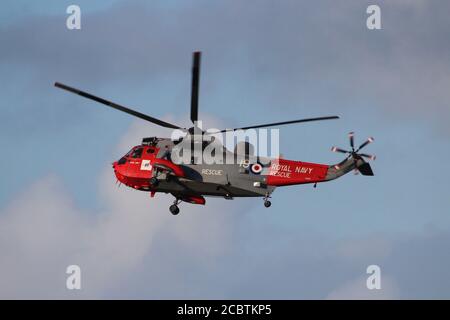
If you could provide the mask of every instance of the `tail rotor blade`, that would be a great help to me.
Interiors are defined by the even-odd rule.
[[[376,158],[376,156],[375,155],[363,154],[358,154],[361,156],[371,160],[375,160]]]
[[[360,150],[370,143],[374,141],[374,138],[373,137],[369,137],[363,144],[361,144],[357,150],[358,151]]]
[[[334,147],[331,148],[331,151],[333,152],[346,153],[344,154],[350,153],[349,151],[339,148],[334,146]]]
[[[354,175],[361,174],[365,176],[372,176],[374,175],[369,163],[362,158],[365,158],[371,160],[375,160],[377,156],[363,153],[359,153],[359,150],[375,140],[370,136],[365,142],[361,144],[357,150],[355,150],[354,145],[354,133],[350,132],[348,135],[351,148],[351,152],[337,147],[333,147],[330,149],[334,152],[337,152],[347,154],[347,156],[345,160],[338,164],[333,166],[335,170],[339,170],[340,165],[347,163],[348,160],[351,159],[353,163]]]
[[[349,135],[350,145],[353,151],[354,149],[354,132],[350,132]]]

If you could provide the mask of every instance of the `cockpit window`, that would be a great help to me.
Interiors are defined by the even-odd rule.
[[[143,148],[137,148],[133,150],[130,156],[132,158],[140,158],[142,156]]]

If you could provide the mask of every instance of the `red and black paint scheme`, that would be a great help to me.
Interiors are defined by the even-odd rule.
[[[194,159],[188,163],[174,160],[181,146],[192,146],[195,142],[195,132],[200,132],[202,137],[209,134],[197,127],[198,119],[198,101],[201,52],[193,52],[191,107],[190,117],[194,127],[184,128],[142,113],[69,86],[56,82],[55,86],[123,112],[160,126],[185,132],[185,136],[176,141],[166,138],[152,137],[143,139],[141,145],[136,146],[112,165],[118,182],[134,189],[147,192],[153,197],[157,192],[170,193],[176,198],[170,209],[171,213],[175,215],[179,213],[178,204],[182,201],[194,204],[205,205],[205,196],[222,197],[226,199],[233,199],[237,197],[263,197],[266,208],[271,205],[269,199],[276,187],[304,184],[317,184],[335,179],[353,170],[367,176],[373,175],[371,167],[364,159],[374,160],[375,156],[358,152],[374,140],[370,137],[356,149],[354,145],[354,132],[349,133],[350,151],[334,147],[332,151],[347,154],[346,158],[338,164],[329,165],[289,160],[278,158],[261,160],[261,158],[248,152],[239,153],[230,151],[220,146],[224,153],[237,161],[233,164],[211,164],[197,163]],[[262,128],[300,123],[337,119],[337,115],[286,121],[223,130],[219,132]]]

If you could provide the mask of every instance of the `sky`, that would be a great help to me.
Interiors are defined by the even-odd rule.
[[[4,1],[0,11],[0,134],[2,178],[0,184],[0,298],[78,299],[82,298],[191,299],[402,299],[450,298],[450,224],[448,188],[449,173],[444,164],[449,157],[450,36],[449,4],[441,1],[268,1],[93,1]],[[206,206],[180,205],[181,213],[174,218],[168,211],[172,196],[157,194],[152,200],[147,194],[116,186],[111,164],[146,136],[170,136],[171,132],[52,87],[56,80],[183,126],[189,125],[191,53],[201,49],[202,53],[199,115],[207,127],[225,128],[314,116],[339,115],[339,120],[280,127],[280,151],[286,159],[333,164],[342,160],[341,155],[330,152],[331,146],[347,147],[347,132],[355,131],[357,143],[372,135],[376,141],[364,150],[378,156],[372,164],[375,177],[349,175],[314,188],[308,185],[279,188],[274,192],[270,209],[265,209],[261,199],[207,199]],[[82,290],[66,290],[67,265],[78,264],[82,271]],[[81,7],[81,30],[66,29],[66,7],[75,3]],[[382,30],[367,30],[367,7],[371,4],[380,5]],[[367,267],[374,264],[381,268],[381,290],[366,289]]]

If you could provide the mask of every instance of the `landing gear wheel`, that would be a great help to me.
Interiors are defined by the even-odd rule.
[[[264,202],[264,206],[267,208],[269,208],[271,206],[271,202],[269,200],[265,200]]]
[[[150,184],[155,187],[158,186],[159,182],[159,180],[155,177],[151,177],[150,180]]]
[[[178,206],[175,204],[171,205],[169,208],[170,212],[174,215],[178,215],[180,211]]]

